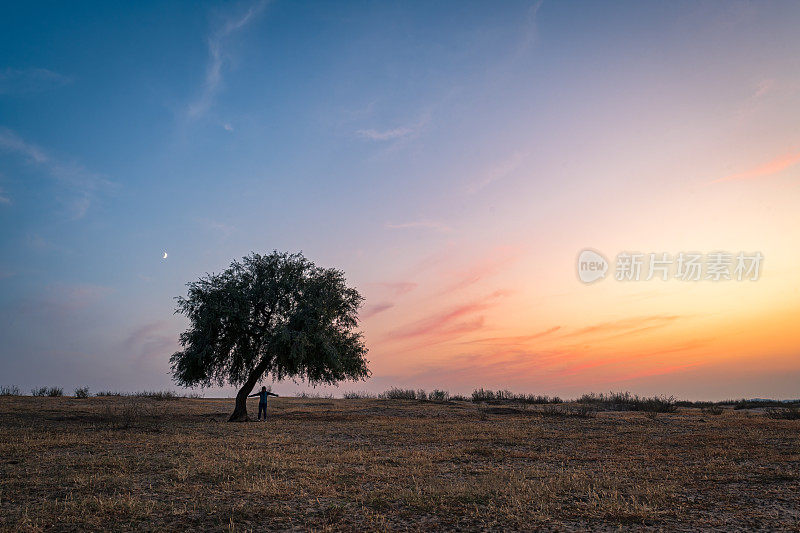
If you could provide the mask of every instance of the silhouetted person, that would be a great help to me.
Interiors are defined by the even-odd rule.
[[[263,385],[261,391],[248,396],[251,397],[259,396],[259,404],[258,419],[261,420],[262,411],[263,413],[263,419],[266,420],[267,412],[267,401],[269,396],[279,397],[278,395],[266,390],[268,389]]]

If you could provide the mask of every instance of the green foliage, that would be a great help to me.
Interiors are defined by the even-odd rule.
[[[333,383],[346,379],[356,380],[368,377],[366,350],[358,325],[358,310],[364,300],[356,289],[347,287],[343,271],[318,267],[300,255],[276,252],[266,255],[252,254],[232,263],[228,269],[218,274],[209,274],[189,284],[187,296],[177,298],[176,312],[188,316],[191,325],[180,337],[181,350],[171,356],[172,373],[176,382],[184,386],[238,385],[256,381],[269,373],[274,379],[299,378],[312,383]]]

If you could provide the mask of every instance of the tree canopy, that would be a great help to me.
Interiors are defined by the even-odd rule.
[[[181,349],[170,357],[174,381],[185,386],[205,386],[230,384],[241,387],[232,420],[247,420],[245,400],[255,384],[268,375],[277,380],[288,378],[302,379],[314,384],[363,379],[369,376],[366,357],[367,350],[358,327],[358,312],[364,299],[356,289],[347,286],[342,270],[318,267],[299,253],[273,252],[266,255],[253,253],[233,263],[220,274],[207,274],[196,281],[188,283],[188,294],[177,298],[176,312],[188,317],[191,326],[180,335]]]

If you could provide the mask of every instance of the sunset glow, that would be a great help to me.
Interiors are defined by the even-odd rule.
[[[499,11],[493,3],[419,4],[412,11],[401,4],[319,4],[313,11],[295,3],[261,2],[200,7],[150,4],[98,9],[83,17],[52,13],[47,16],[76,22],[53,30],[45,17],[21,4],[0,21],[4,42],[0,54],[0,367],[3,380],[27,388],[59,380],[66,387],[149,389],[171,387],[168,361],[187,322],[174,314],[174,297],[185,293],[185,284],[252,251],[298,250],[320,265],[339,267],[366,298],[361,317],[372,374],[370,380],[321,391],[384,390],[391,386],[470,392],[479,387],[574,397],[584,392],[618,390],[701,399],[800,397],[800,3],[568,3],[512,2]],[[614,280],[614,260],[619,253],[721,252],[764,255],[757,281]],[[606,279],[586,285],[576,277],[576,257],[586,247],[601,252],[612,264]],[[281,394],[308,388],[290,381],[273,386]],[[110,34],[109,21],[128,21]]]

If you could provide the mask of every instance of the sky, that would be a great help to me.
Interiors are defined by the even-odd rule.
[[[379,391],[394,386],[469,392],[478,387],[574,397],[586,392],[618,390],[699,399],[800,397],[800,33],[800,4],[793,2],[276,2],[5,2],[0,9],[0,385],[86,387],[96,390],[178,389],[169,376],[169,359],[188,320],[172,312],[187,283],[253,251],[300,251],[319,265],[341,268],[366,299],[361,318],[372,376],[368,381],[314,389],[318,392]],[[669,279],[616,280],[621,254],[701,253],[705,261],[719,251],[763,256],[757,280]],[[609,263],[606,277],[586,284],[577,275],[577,257],[584,248],[598,251]],[[274,383],[278,394],[308,389],[306,383]],[[232,394],[230,387],[201,391],[208,396]]]

